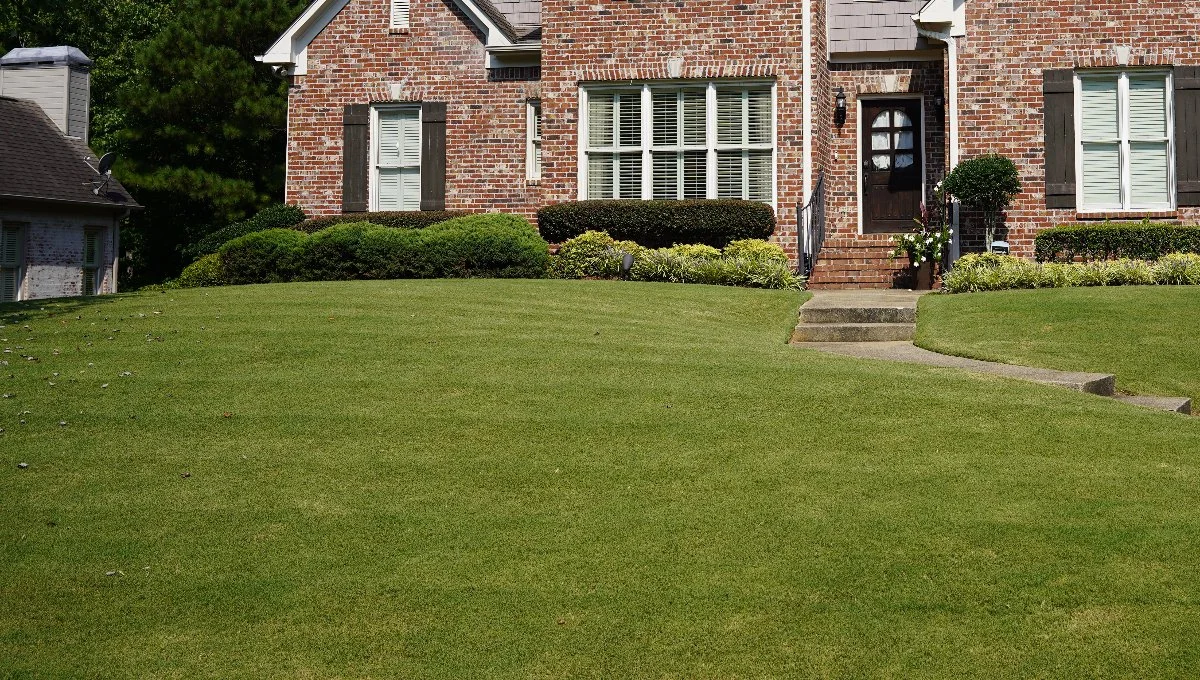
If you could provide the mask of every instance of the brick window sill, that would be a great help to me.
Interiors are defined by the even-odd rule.
[[[1141,211],[1134,210],[1130,211],[1077,211],[1076,220],[1129,220],[1152,219],[1178,219],[1177,211],[1173,210],[1157,211]]]
[[[391,35],[406,35],[410,34],[411,30],[410,28],[400,28],[392,27],[394,28],[389,28],[388,33]]]

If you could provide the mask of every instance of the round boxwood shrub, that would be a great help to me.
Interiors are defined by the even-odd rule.
[[[605,232],[588,231],[563,243],[556,254],[552,259],[550,273],[552,277],[567,279],[594,278],[612,278],[620,275],[621,261],[626,253],[636,255],[645,249],[630,241],[617,241]]]
[[[186,267],[175,282],[176,287],[184,288],[207,287],[226,285],[226,278],[224,272],[224,267],[219,253],[212,253],[202,257]]]
[[[387,228],[364,222],[334,225],[314,234],[303,241],[291,258],[294,280],[321,281],[365,279],[360,252],[365,235],[371,232],[387,230]]]
[[[562,203],[545,207],[538,212],[539,231],[548,241],[560,243],[589,231],[605,231],[617,240],[629,240],[650,248],[669,247],[676,244],[704,244],[721,249],[732,241],[751,238],[764,240],[774,232],[775,216],[771,207],[761,202],[734,200],[591,200]]]
[[[452,277],[544,278],[549,268],[550,260],[548,244],[527,220],[519,216],[501,213],[465,215],[418,230],[422,276]]]
[[[187,250],[187,254],[194,258],[217,252],[222,245],[230,240],[253,232],[271,229],[292,227],[306,219],[302,209],[295,205],[279,204],[264,209],[249,219],[231,224],[205,236]]]
[[[293,277],[294,257],[308,237],[305,233],[289,229],[272,229],[253,233],[237,238],[224,244],[219,251],[226,279],[231,284],[242,284],[290,281]]]
[[[987,248],[995,239],[995,232],[1001,221],[1003,212],[1008,208],[1013,198],[1021,192],[1021,184],[1018,169],[1011,159],[997,154],[990,154],[964,160],[947,175],[941,186],[941,191],[959,200],[964,207],[981,212],[985,223]]]

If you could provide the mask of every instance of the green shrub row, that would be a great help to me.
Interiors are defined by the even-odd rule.
[[[504,214],[485,214],[454,218],[423,229],[396,229],[368,223],[338,224],[311,235],[292,229],[275,229],[256,232],[233,240],[223,245],[215,257],[203,258],[189,267],[177,282],[182,287],[209,285],[328,280],[473,277],[518,278],[544,278],[549,265],[548,245],[525,218]]]
[[[1187,253],[1165,255],[1154,261],[1130,259],[1101,260],[1079,263],[1039,263],[1006,255],[984,254],[967,255],[956,261],[952,269],[943,276],[943,291],[953,293],[1038,288],[1129,285],[1200,285],[1200,255]]]
[[[231,224],[207,235],[198,241],[187,250],[186,254],[193,258],[197,258],[214,253],[226,242],[253,232],[271,229],[292,227],[305,220],[305,215],[302,209],[295,205],[280,204],[266,208],[247,220]]]
[[[590,231],[604,231],[619,240],[628,240],[650,248],[667,247],[678,243],[699,244],[722,248],[733,241],[744,239],[765,239],[774,232],[775,216],[771,207],[760,202],[732,200],[594,200],[562,203],[545,207],[538,212],[539,231],[549,242],[560,243]]]
[[[359,223],[369,223],[385,227],[408,229],[420,229],[452,219],[470,214],[459,211],[400,211],[398,212],[368,212],[350,213],[312,218],[295,224],[293,229],[312,234],[338,224]]]
[[[740,286],[782,289],[801,289],[805,281],[791,270],[786,254],[779,246],[760,240],[741,240],[730,243],[723,251],[703,244],[677,245],[669,248],[649,249],[631,241],[618,241],[607,233],[592,231],[566,241],[552,260],[550,275],[557,278],[617,278],[621,273],[622,261],[626,253],[634,257],[628,276],[631,280]]]
[[[1035,237],[1035,258],[1040,262],[1069,262],[1079,259],[1086,261],[1128,258],[1133,259],[1152,260],[1169,253],[1200,253],[1200,226],[1186,226],[1146,222],[1137,223],[1105,223],[1085,225],[1065,225],[1043,231]]]

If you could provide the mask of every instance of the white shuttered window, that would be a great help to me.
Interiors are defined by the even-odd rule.
[[[23,229],[21,225],[7,223],[0,226],[0,301],[16,301],[19,292],[21,277]]]
[[[420,172],[421,168],[420,137],[421,122],[419,109],[412,107],[399,108],[388,107],[375,109],[375,128],[373,136],[374,178],[372,197],[374,204],[373,209],[379,211],[415,211],[420,209]]]
[[[1168,74],[1128,71],[1124,72],[1082,72],[1077,76],[1078,126],[1078,164],[1081,205],[1085,210],[1163,210],[1173,208],[1173,177],[1170,82]]]
[[[754,84],[701,82],[673,85],[645,85],[635,89],[598,86],[584,89],[585,157],[581,165],[585,198],[685,199],[730,198],[774,202],[775,161],[773,87],[769,84]]]

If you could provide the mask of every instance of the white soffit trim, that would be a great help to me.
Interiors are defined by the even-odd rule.
[[[924,6],[915,14],[911,17],[913,21],[919,24],[934,25],[949,25],[948,35],[955,37],[961,37],[966,35],[965,15],[965,5],[967,0],[928,0]]]
[[[290,75],[305,75],[307,71],[307,47],[351,0],[315,0],[303,13],[276,41],[264,54],[256,57],[257,61],[287,70]],[[453,0],[475,24],[485,32],[487,47],[504,47],[512,44],[501,30],[473,0]]]

